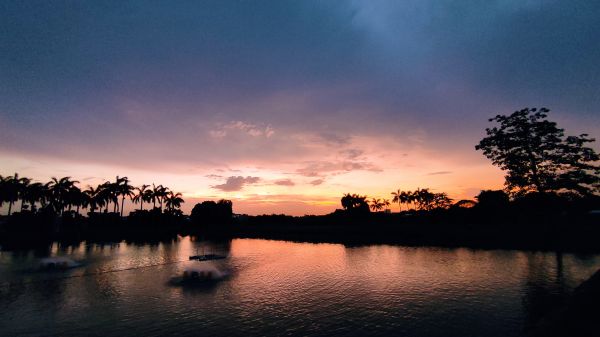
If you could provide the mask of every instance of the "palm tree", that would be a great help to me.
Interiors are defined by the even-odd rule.
[[[56,212],[62,213],[66,204],[68,197],[69,191],[73,188],[75,183],[79,183],[79,181],[72,181],[70,177],[64,177],[58,180],[56,177],[52,177],[50,182],[46,184],[51,196],[51,203],[54,208]],[[68,205],[71,206],[71,204]]]
[[[30,179],[25,177],[19,178],[18,172],[11,176],[4,178],[4,189],[5,199],[9,204],[8,214],[10,217],[12,210],[12,206],[22,195],[24,188],[30,183]],[[23,204],[21,204],[21,208],[23,208]]]
[[[111,183],[109,188],[110,194],[111,202],[113,202],[113,212],[115,213],[119,211],[119,205],[118,200],[120,193],[122,180],[123,179],[116,175],[116,179],[114,183]]]
[[[18,197],[21,201],[21,205],[20,209],[21,213],[23,211],[25,202],[24,197],[25,194],[27,189],[31,182],[32,181],[28,178],[22,177],[24,178],[19,178],[16,183],[17,183]],[[15,175],[16,177],[16,172]]]
[[[372,198],[371,203],[370,201],[370,206],[373,211],[380,211],[384,208],[384,204],[381,199]]]
[[[182,194],[180,193],[173,193],[171,190],[167,195],[165,199],[165,203],[167,208],[169,211],[173,211],[176,208],[180,208],[181,204],[185,202],[182,198]]]
[[[153,182],[152,187],[152,189],[148,195],[150,201],[152,201],[153,205],[153,209],[157,208],[156,207],[156,202],[160,197],[160,187],[162,187],[162,185],[156,186]]]
[[[90,206],[90,212],[93,214],[98,205],[98,201],[97,197],[99,193],[100,187],[99,185],[95,190],[93,186],[88,186],[88,188],[87,189],[83,191],[87,199],[86,203]]]
[[[169,189],[161,185],[155,186],[153,183],[152,193],[150,197],[150,199],[153,203],[153,207],[156,208],[156,201],[160,202],[159,203],[161,212],[163,207],[163,202],[166,197],[168,193]]]
[[[390,193],[394,196],[393,197],[392,202],[400,204],[399,205],[399,212],[401,212],[401,205],[403,201],[402,201],[401,197],[404,192],[399,189],[396,190],[398,191]]]
[[[70,212],[72,208],[72,206],[76,206],[76,214],[80,214],[79,213],[80,208],[86,204],[86,199],[85,195],[81,190],[81,189],[76,186],[71,186],[68,191],[67,195],[67,199],[68,209]]]
[[[389,200],[387,199],[383,199],[382,201],[384,208],[385,206],[386,211],[389,211],[389,208],[391,204]]]
[[[5,201],[6,202],[8,199],[7,195],[8,185],[7,180],[8,182],[8,177],[3,177],[1,174],[0,177],[0,209],[3,205]]]
[[[134,188],[137,192],[134,196],[132,200],[135,203],[140,203],[140,211],[144,210],[143,209],[143,205],[144,201],[148,201],[148,192],[151,191],[147,189],[150,185],[143,184],[141,187]]]
[[[434,194],[430,192],[428,188],[424,188],[426,189],[418,189],[413,194],[418,205],[418,209],[421,210],[431,210],[434,199]]]
[[[29,204],[31,211],[37,210],[35,204],[39,202],[43,207],[46,203],[48,195],[48,191],[45,185],[41,183],[37,182],[28,185],[26,189],[23,192],[21,199],[23,203],[27,202]]]
[[[169,190],[168,188],[163,186],[164,185],[160,185],[158,186],[159,196],[159,203],[161,212],[162,212],[163,206],[163,204],[167,196],[168,196]]]
[[[409,207],[409,205],[412,199],[411,192],[409,191],[402,191],[402,192],[399,198],[400,199],[400,203],[405,203],[407,206],[407,210]]]
[[[131,199],[133,198],[134,192],[133,194],[134,187],[130,185],[129,184],[129,180],[127,177],[123,177],[120,181],[118,192],[122,196],[121,203],[121,210],[120,208],[121,214],[120,212],[121,217],[123,216],[124,206],[124,201],[126,196],[127,196]]]

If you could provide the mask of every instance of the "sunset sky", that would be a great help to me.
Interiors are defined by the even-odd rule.
[[[551,117],[570,134],[586,133],[600,138],[600,2],[564,0],[449,1],[411,0],[395,1],[0,1],[0,175],[18,173],[44,182],[53,176],[73,176],[83,187],[126,175],[134,185],[160,183],[184,194],[186,213],[199,200],[225,198],[233,200],[235,213],[324,214],[340,207],[339,198],[348,192],[389,199],[391,191],[429,187],[457,199],[472,198],[482,189],[503,187],[503,174],[473,146],[484,136],[488,118],[526,107],[549,107]]]

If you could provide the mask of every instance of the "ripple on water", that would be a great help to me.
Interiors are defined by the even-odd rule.
[[[512,251],[483,251],[463,249],[419,248],[381,245],[348,248],[341,245],[242,239],[224,243],[193,242],[186,238],[174,244],[132,245],[124,243],[103,246],[55,247],[50,250],[51,258],[58,256],[84,262],[81,268],[56,274],[25,272],[40,263],[40,258],[31,253],[17,254],[2,252],[0,262],[0,336],[53,334],[63,336],[91,335],[106,336],[144,335],[153,336],[180,334],[211,336],[286,335],[292,336],[329,335],[360,336],[364,335],[445,336],[521,336],[525,325],[536,317],[537,304],[565,293],[594,272],[600,264],[599,257]],[[226,279],[205,287],[171,287],[168,282],[191,266],[210,266],[230,273]],[[187,261],[187,256],[207,247],[229,255],[228,259],[208,264]]]

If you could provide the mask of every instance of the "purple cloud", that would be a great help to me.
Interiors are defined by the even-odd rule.
[[[311,185],[316,186],[321,185],[324,181],[324,179],[315,179],[317,180],[312,180],[310,183]]]
[[[252,184],[256,183],[260,181],[260,177],[253,177],[249,176],[245,177],[241,176],[232,176],[228,178],[224,184],[212,186],[212,188],[218,189],[227,192],[238,191],[242,190],[245,185]]]
[[[290,179],[283,179],[275,182],[276,185],[285,186],[293,186],[296,184]]]

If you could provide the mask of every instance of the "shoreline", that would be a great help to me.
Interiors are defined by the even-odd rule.
[[[600,253],[600,246],[595,238],[600,237],[600,226],[593,223],[565,224],[561,225],[544,223],[531,224],[524,228],[521,224],[459,224],[419,222],[400,223],[375,221],[378,219],[358,219],[346,222],[325,217],[311,217],[309,222],[259,222],[249,223],[238,222],[231,224],[204,226],[196,226],[189,222],[174,223],[169,225],[137,226],[125,226],[125,222],[108,226],[85,224],[70,225],[67,229],[51,232],[30,232],[24,231],[0,233],[0,244],[4,250],[19,250],[55,242],[69,243],[126,241],[131,242],[160,242],[176,240],[178,236],[194,236],[209,240],[229,240],[237,238],[248,238],[316,243],[334,243],[353,246],[385,244],[409,246],[426,246],[448,248],[497,249],[535,251],[553,251],[579,253]]]

